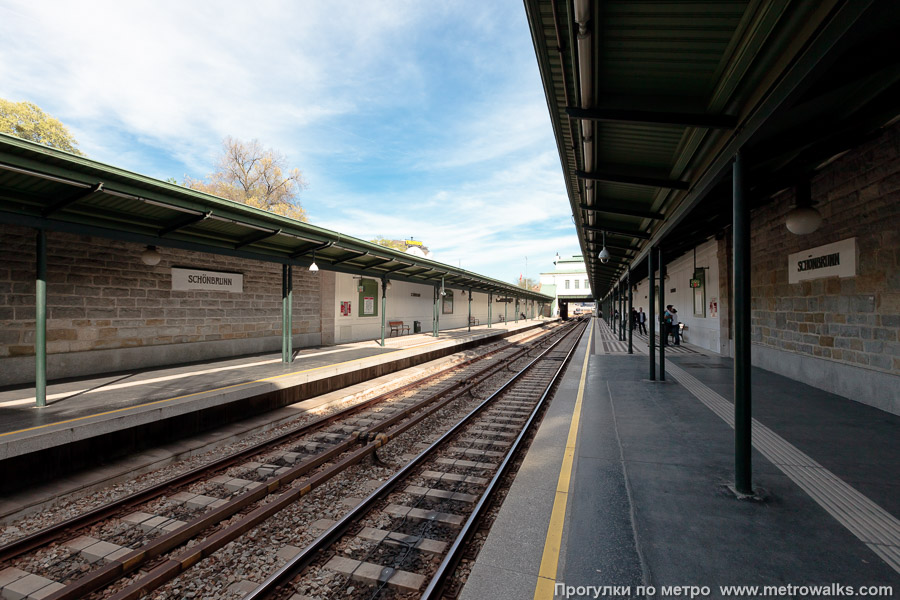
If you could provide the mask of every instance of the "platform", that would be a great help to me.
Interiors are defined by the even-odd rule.
[[[552,322],[556,319],[535,319],[458,329],[441,331],[437,339],[428,333],[387,338],[383,348],[377,340],[297,351],[291,364],[283,364],[279,355],[259,355],[58,382],[50,382],[47,390],[48,406],[36,408],[33,388],[5,389],[0,395],[0,481],[23,483],[30,470],[73,469],[90,463],[90,453],[104,452],[108,458],[199,431],[306,400],[306,406],[317,406],[314,397]]]
[[[890,585],[895,596],[900,590],[900,418],[759,369],[752,369],[754,429],[753,477],[764,501],[739,500],[727,487],[733,481],[734,431],[726,421],[732,408],[732,362],[688,344],[667,356],[667,383],[648,381],[647,346],[637,339],[633,356],[619,346],[604,322],[594,319],[591,336],[585,335],[460,596],[463,600],[613,597],[642,597],[637,586],[654,586],[656,597],[690,597],[691,590],[662,586],[696,586],[709,597],[758,598],[766,595],[781,598],[833,596],[849,587]],[[831,586],[830,590],[791,590],[788,586]],[[729,590],[719,586],[756,586],[760,589]]]

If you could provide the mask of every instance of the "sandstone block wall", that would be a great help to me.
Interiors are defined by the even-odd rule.
[[[47,283],[49,377],[63,376],[53,371],[53,355],[154,348],[153,357],[166,356],[158,347],[167,346],[173,359],[188,360],[192,354],[182,346],[186,344],[205,348],[196,358],[265,350],[271,343],[260,344],[261,340],[277,340],[273,348],[280,348],[281,324],[281,268],[279,264],[158,247],[163,259],[153,267],[141,262],[142,245],[50,231],[48,235]],[[29,228],[0,226],[0,372],[16,358],[34,356],[35,231]],[[302,269],[294,268],[293,331],[299,342],[321,343],[322,326],[319,276]],[[243,273],[243,293],[171,290],[171,267],[194,268]]]
[[[824,168],[811,182],[812,199],[824,218],[821,227],[814,233],[801,236],[790,233],[785,226],[786,215],[794,206],[793,192],[785,192],[774,202],[752,214],[752,340],[763,346],[891,374],[900,374],[900,126],[894,126],[872,142],[853,150]],[[845,278],[831,277],[788,284],[788,254],[853,237],[857,237],[858,257],[857,276]]]

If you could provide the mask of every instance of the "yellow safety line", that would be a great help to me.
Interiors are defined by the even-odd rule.
[[[56,422],[19,430],[4,433],[0,433],[0,437],[42,429],[106,415],[142,408],[195,396],[268,381],[327,368],[336,367],[372,358],[373,355],[365,357],[294,372],[286,373],[252,381],[220,387],[165,399],[144,403],[137,405]],[[415,346],[418,348],[443,342],[448,340],[444,339]],[[403,350],[402,347],[396,350]]]
[[[576,400],[557,486],[536,586],[533,600],[553,599],[565,516],[571,475],[577,438],[588,363],[593,333],[593,328],[591,328],[585,354]]]

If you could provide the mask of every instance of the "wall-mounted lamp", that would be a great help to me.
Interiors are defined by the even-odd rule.
[[[308,270],[311,272],[317,272],[320,270],[319,269],[315,262],[315,252],[313,252],[312,262],[310,265]]]
[[[387,281],[385,288],[386,290],[390,290],[392,287],[392,283],[391,281]]]
[[[810,184],[807,179],[795,187],[796,207],[786,215],[786,226],[789,231],[797,235],[806,235],[812,233],[817,230],[822,221],[822,216],[812,205]]]
[[[141,259],[143,263],[149,266],[154,266],[158,264],[161,259],[161,255],[158,251],[155,246],[148,246],[141,252]]]
[[[610,257],[610,253],[605,246],[605,232],[606,231],[602,232],[603,238],[603,245],[602,249],[598,255],[599,260],[600,259],[601,263],[605,264],[609,262]]]

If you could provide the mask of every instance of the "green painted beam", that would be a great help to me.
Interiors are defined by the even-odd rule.
[[[565,112],[568,116],[576,119],[596,121],[625,122],[668,125],[679,125],[687,127],[697,127],[715,129],[734,129],[737,124],[737,117],[729,115],[715,115],[695,113],[609,108],[599,108],[587,109],[568,107]]]

